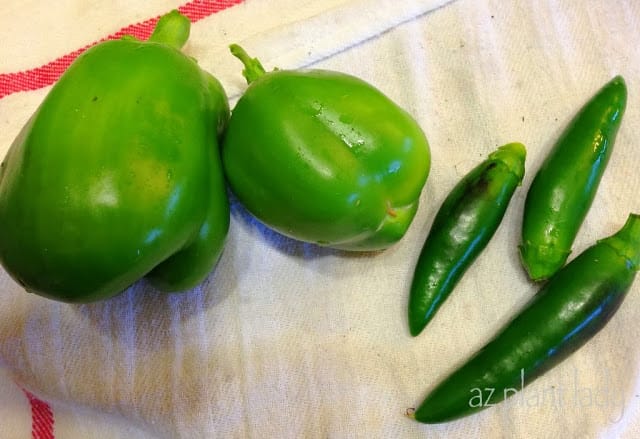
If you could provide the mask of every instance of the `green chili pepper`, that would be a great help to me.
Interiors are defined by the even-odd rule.
[[[511,143],[501,147],[463,178],[446,198],[435,218],[416,265],[410,295],[408,312],[410,332],[414,336],[418,335],[432,318],[468,268],[486,246],[501,222],[510,200],[516,188],[523,180],[526,151],[521,143]]]
[[[634,279],[640,263],[640,216],[631,214],[623,228],[615,234],[594,244],[550,278],[528,305],[487,344],[432,391],[413,415],[419,422],[432,423],[445,422],[471,414],[509,397],[570,355],[603,328],[621,304]]]
[[[397,241],[404,235],[416,212],[420,195],[428,175],[430,163],[429,147],[422,131],[410,115],[369,84],[352,76],[336,72],[317,70],[296,71],[278,70],[267,73],[257,59],[251,59],[238,45],[231,45],[231,51],[245,66],[244,75],[250,85],[233,110],[222,148],[223,164],[230,187],[247,210],[268,226],[291,238],[347,250],[373,250],[386,248]]]
[[[210,272],[220,255],[229,224],[229,211],[217,142],[229,116],[227,98],[219,82],[179,50],[189,36],[190,21],[175,11],[161,17],[152,36],[145,42],[130,37],[98,44],[77,58],[55,85],[10,148],[0,175],[0,261],[10,275],[29,291],[63,301],[86,302],[111,297],[145,275],[160,289],[172,291],[187,289],[197,285]]]
[[[626,106],[627,92],[623,77],[617,76],[602,88],[581,110],[569,124],[547,157],[534,178],[526,197],[522,230],[522,243],[520,247],[521,260],[530,277],[534,280],[544,280],[560,268],[568,258],[573,242],[593,200],[611,154],[616,135]]]

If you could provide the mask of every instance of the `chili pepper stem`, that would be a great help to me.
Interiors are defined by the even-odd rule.
[[[240,46],[236,44],[231,44],[229,47],[231,53],[243,63],[245,67],[242,72],[244,77],[246,78],[248,84],[250,84],[254,81],[262,76],[266,73],[265,69],[257,58],[251,58],[244,49]]]
[[[627,259],[627,260],[632,266],[633,270],[637,271],[640,267],[640,214],[630,213],[623,227],[614,235],[601,241],[607,244],[614,249],[621,256]]]
[[[523,164],[526,158],[526,148],[522,143],[514,142],[502,146],[490,154],[490,159],[496,160],[506,165],[510,172],[520,180],[519,185],[521,184],[521,181],[524,176],[524,168]]]
[[[152,34],[147,41],[161,43],[178,49],[182,48],[189,38],[191,21],[186,17],[177,10],[174,10],[160,17]]]

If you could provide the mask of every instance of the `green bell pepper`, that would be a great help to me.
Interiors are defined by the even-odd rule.
[[[113,296],[144,276],[160,289],[170,291],[189,289],[200,283],[211,270],[221,254],[229,224],[229,208],[217,143],[229,117],[227,97],[219,82],[179,50],[189,36],[190,21],[174,10],[160,19],[152,36],[145,42],[130,37],[101,43],[89,49],[76,60],[60,78],[11,146],[0,171],[0,261],[10,275],[28,291],[54,299],[71,302],[89,302]]]
[[[237,45],[231,45],[231,52],[245,64],[244,74],[249,86],[233,110],[222,146],[223,166],[231,189],[248,211],[268,226],[294,239],[346,250],[375,250],[387,248],[404,235],[416,212],[420,195],[429,173],[430,151],[424,134],[414,119],[378,90],[360,79],[341,73],[322,70],[291,71],[282,69],[266,73],[259,61],[251,58]]]

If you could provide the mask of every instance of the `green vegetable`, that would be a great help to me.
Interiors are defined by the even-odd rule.
[[[471,414],[511,396],[570,355],[603,328],[621,304],[634,279],[640,263],[640,216],[631,214],[623,228],[615,234],[593,245],[550,278],[528,305],[489,342],[465,363],[437,386],[427,397],[414,414],[416,420],[427,423],[445,422]]]
[[[524,173],[524,165],[526,153],[524,146],[518,142],[502,146],[462,179],[449,194],[437,213],[416,265],[410,295],[408,312],[410,332],[414,336],[418,335],[432,318],[468,268],[486,246],[501,222],[510,200],[517,186],[521,183]]]
[[[416,212],[419,198],[429,172],[430,156],[427,140],[417,123],[405,112],[380,92],[360,79],[341,73],[319,70],[297,71],[278,70],[267,73],[256,59],[251,59],[238,45],[231,45],[231,51],[245,66],[244,75],[250,85],[233,110],[222,148],[223,164],[230,187],[247,210],[264,223],[283,234],[299,240],[347,250],[371,250],[384,249],[397,241],[404,235]]]
[[[573,242],[594,198],[600,181],[611,154],[616,135],[626,106],[627,94],[626,86],[622,77],[617,76],[602,88],[578,113],[565,130],[535,176],[526,198],[522,231],[521,260],[530,277],[534,280],[544,280],[558,270],[568,258]]]
[[[171,291],[188,289],[198,284],[212,269],[222,250],[229,223],[229,211],[217,142],[228,118],[227,98],[220,83],[179,50],[188,37],[190,21],[175,11],[160,18],[153,36],[145,43],[130,37],[102,43],[86,51],[64,73],[13,143],[3,163],[0,178],[0,261],[10,275],[29,291],[54,299],[72,302],[96,301],[114,295],[145,275],[160,289]]]

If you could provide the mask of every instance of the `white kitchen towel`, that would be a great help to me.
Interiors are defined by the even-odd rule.
[[[184,294],[163,295],[142,280],[114,299],[87,305],[67,305],[27,294],[0,270],[0,417],[1,437],[132,437],[189,438],[228,437],[543,438],[640,437],[639,329],[640,281],[633,286],[626,301],[606,328],[568,360],[507,401],[463,420],[435,426],[421,425],[405,416],[406,409],[416,406],[432,386],[481,345],[536,291],[519,265],[517,248],[524,196],[535,171],[560,132],[583,103],[616,74],[624,75],[629,91],[629,102],[610,162],[593,205],[574,246],[574,254],[619,229],[629,212],[639,212],[640,44],[640,5],[637,1],[521,0],[396,1],[372,0],[340,1],[246,0],[195,22],[186,51],[221,80],[233,103],[245,87],[240,63],[227,52],[228,43],[240,43],[268,69],[309,67],[339,70],[367,79],[415,116],[430,140],[433,164],[418,214],[404,239],[390,250],[374,254],[351,254],[293,241],[265,228],[234,201],[228,239],[221,261],[202,286]],[[495,237],[421,336],[411,339],[406,322],[408,290],[415,261],[437,208],[454,184],[498,145],[521,140],[528,147],[527,173]],[[136,23],[181,5],[178,1],[161,0],[135,5],[123,1],[95,3],[66,0],[55,5],[35,0],[0,6],[0,74],[32,69]],[[47,88],[10,94],[0,100],[0,153],[4,155],[15,135],[46,94]]]

